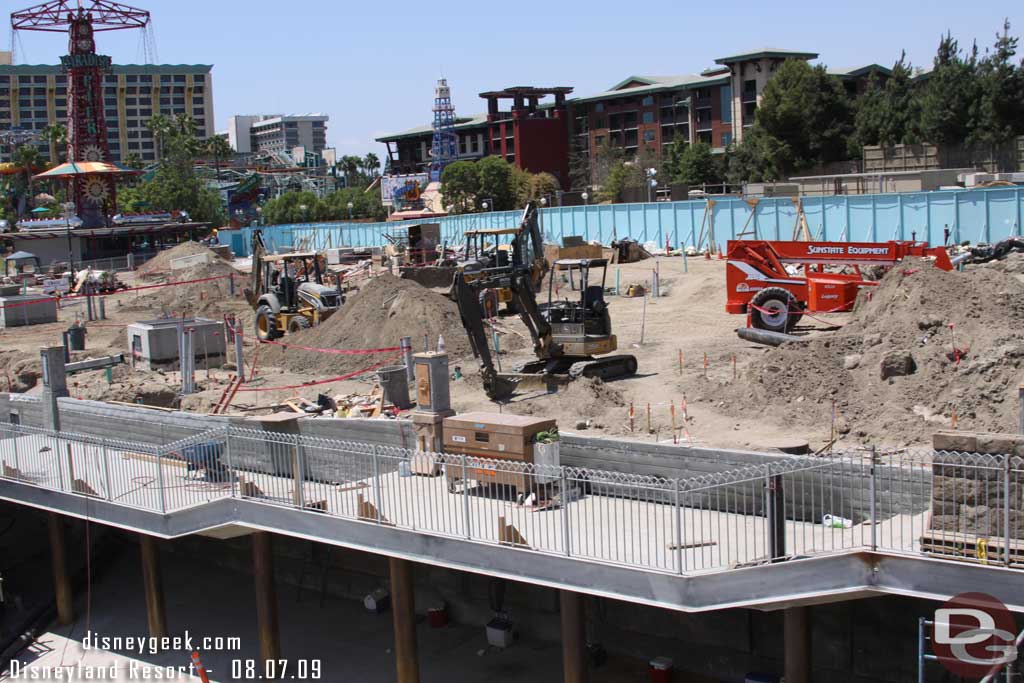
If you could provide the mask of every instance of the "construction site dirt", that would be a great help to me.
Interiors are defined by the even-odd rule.
[[[563,430],[696,445],[765,448],[785,439],[806,439],[813,450],[870,444],[898,447],[925,444],[936,429],[998,430],[1014,427],[1024,344],[1018,333],[1024,314],[1024,284],[1018,278],[1019,255],[1005,261],[955,272],[938,271],[927,262],[905,262],[890,271],[877,287],[865,289],[853,313],[805,316],[793,332],[802,339],[773,349],[738,339],[734,329],[745,325],[744,317],[725,313],[725,261],[674,257],[613,266],[609,277],[624,293],[631,282],[650,285],[654,268],[660,272],[660,298],[607,295],[621,353],[635,354],[640,365],[636,376],[612,382],[584,379],[548,387],[524,384],[511,399],[498,405],[486,397],[456,307],[439,288],[431,290],[387,274],[363,282],[362,290],[351,290],[341,311],[318,327],[281,338],[280,343],[330,350],[391,349],[409,335],[415,352],[443,337],[450,359],[452,405],[457,411],[488,410],[555,418]],[[106,297],[107,320],[87,324],[87,351],[74,353],[75,360],[127,351],[126,323],[169,315],[236,316],[245,335],[245,357],[249,378],[226,412],[267,413],[294,396],[316,402],[318,394],[369,394],[378,380],[372,371],[349,379],[305,386],[396,360],[396,351],[351,355],[255,344],[252,311],[241,295],[244,274],[219,261],[144,278],[132,273],[121,275],[130,287],[237,274],[234,298],[227,278],[156,289],[117,293]],[[222,367],[196,371],[197,393],[178,399],[179,373],[116,367],[110,384],[103,370],[77,373],[68,382],[73,396],[209,412],[236,372],[233,362]],[[66,301],[57,323],[0,331],[0,366],[12,391],[38,391],[39,346],[59,344],[62,332],[85,310]],[[501,315],[492,326],[504,372],[533,358],[531,339],[517,316]],[[556,274],[556,287],[570,287]]]

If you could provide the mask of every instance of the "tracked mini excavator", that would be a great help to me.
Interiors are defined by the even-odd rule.
[[[267,255],[261,231],[255,230],[252,236],[252,267],[249,284],[244,291],[245,298],[255,311],[255,332],[260,341],[272,341],[287,333],[292,333],[318,325],[339,309],[343,302],[340,290],[324,285],[320,255],[314,252],[299,252],[275,255]]]
[[[635,374],[638,362],[633,355],[598,356],[616,351],[617,343],[604,297],[603,274],[599,285],[591,274],[592,269],[606,270],[607,262],[603,259],[581,259],[559,264],[579,277],[579,298],[557,300],[550,281],[547,304],[539,306],[535,297],[548,273],[535,205],[527,204],[519,226],[512,236],[507,259],[482,264],[474,260],[459,263],[449,295],[457,304],[475,356],[479,359],[484,388],[489,397],[496,400],[510,396],[522,378],[549,375],[611,379]],[[483,295],[499,288],[509,291],[511,308],[520,316],[531,335],[537,360],[525,364],[515,373],[499,373],[495,367],[484,325]]]

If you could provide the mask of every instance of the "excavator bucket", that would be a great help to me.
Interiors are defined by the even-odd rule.
[[[487,396],[493,400],[502,400],[511,396],[515,391],[518,385],[517,381],[499,375],[495,375],[484,380],[484,389]]]

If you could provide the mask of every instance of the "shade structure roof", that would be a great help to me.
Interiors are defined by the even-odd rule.
[[[68,161],[33,177],[37,179],[55,178],[72,176],[105,174],[110,175],[124,175],[141,173],[138,171],[115,163],[105,162]]]

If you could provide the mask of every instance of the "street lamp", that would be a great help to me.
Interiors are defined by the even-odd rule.
[[[76,207],[73,202],[67,202],[62,205],[63,213],[66,223],[66,230],[68,253],[69,259],[68,264],[68,268],[72,275],[72,279],[74,279],[73,254],[73,249],[71,235],[71,226],[70,219],[74,212]]]
[[[584,191],[581,195],[582,200],[583,200],[585,205],[589,204],[588,203],[589,195],[588,193]]]
[[[302,213],[303,219],[303,221],[307,220],[307,212],[308,208],[306,204],[302,204],[298,207]]]
[[[489,209],[489,204],[487,201],[483,201],[482,204],[482,208],[484,212],[488,211]]]
[[[349,213],[349,217],[350,221],[351,221],[353,217],[353,213],[352,215],[354,204],[350,200],[347,204],[348,211]]]
[[[257,225],[262,225],[262,214],[263,210],[262,207],[258,206],[256,208],[257,220],[256,218]]]

